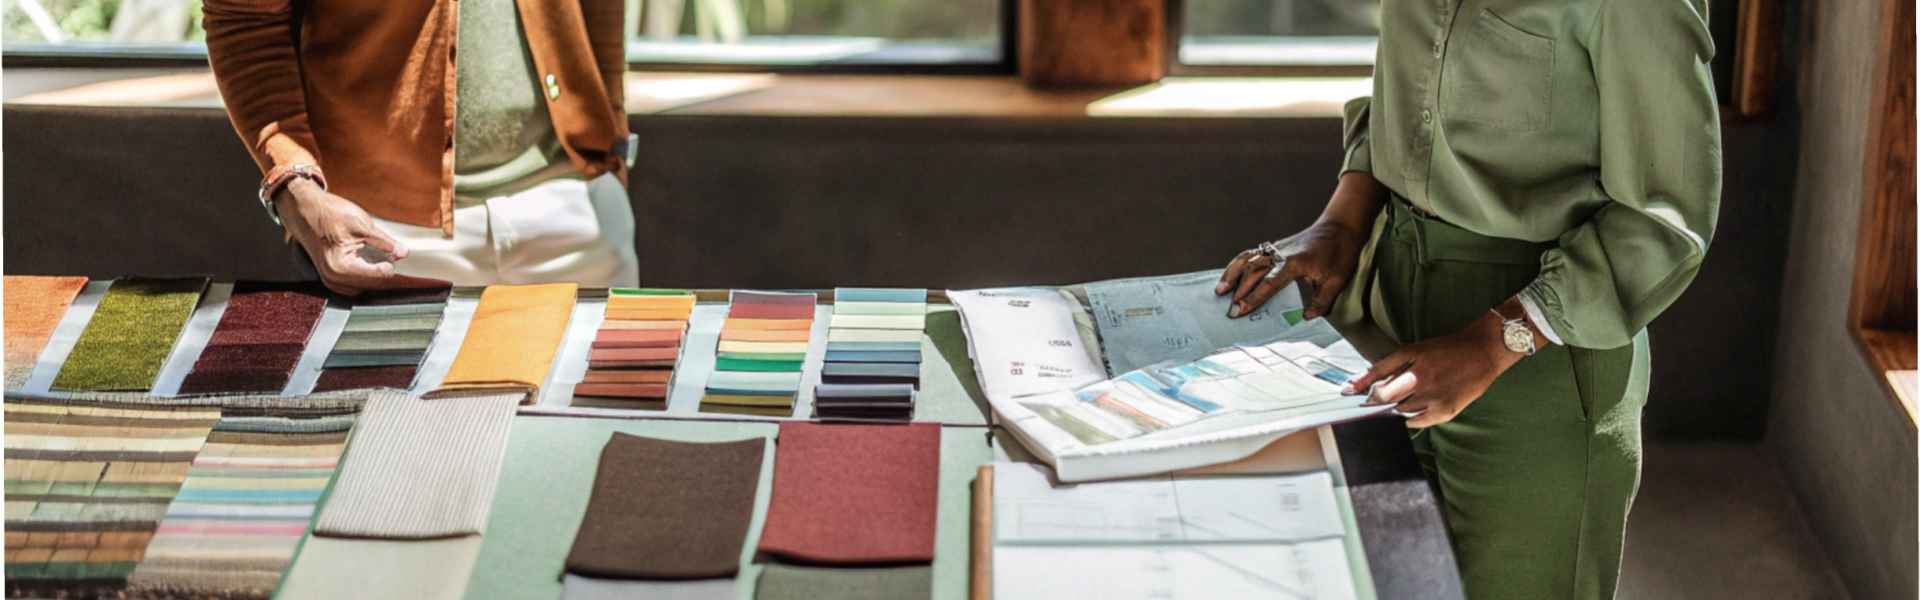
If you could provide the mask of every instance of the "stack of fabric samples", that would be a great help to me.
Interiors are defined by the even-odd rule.
[[[802,370],[808,347],[817,297],[814,293],[792,293],[733,291],[729,311],[719,337],[715,367],[706,387],[706,394],[700,406],[700,411],[767,416],[789,416],[802,379]]]
[[[361,298],[351,310],[339,338],[323,364],[323,370],[314,387],[315,392],[362,388],[409,388],[414,380],[420,365],[430,349],[447,306],[450,287],[372,292]]]
[[[313,283],[270,283],[242,282],[235,285],[215,330],[179,389],[180,394],[242,393],[279,393],[285,388],[304,352],[309,338],[326,305],[325,290]]]
[[[573,405],[656,410],[665,410],[672,387],[674,372],[696,298],[687,290],[640,288],[614,288],[609,291],[604,320],[591,345],[588,368],[581,383],[575,386]]]
[[[925,289],[836,288],[822,382],[815,390],[814,418],[834,420],[911,421],[922,356],[921,338],[925,328],[927,295]]]

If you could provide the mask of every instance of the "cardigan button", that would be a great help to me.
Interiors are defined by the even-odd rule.
[[[546,93],[549,100],[557,100],[561,93],[556,74],[548,73],[545,78]]]

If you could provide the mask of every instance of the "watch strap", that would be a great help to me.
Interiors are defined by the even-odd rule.
[[[306,163],[295,163],[274,166],[263,178],[258,193],[258,200],[274,225],[282,225],[283,223],[277,212],[275,197],[280,190],[297,178],[303,178],[313,181],[323,189],[328,187],[324,174],[317,164]]]

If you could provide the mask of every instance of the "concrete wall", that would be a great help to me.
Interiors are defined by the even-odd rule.
[[[1802,7],[1799,102],[1801,148],[1773,374],[1774,400],[1766,441],[1790,482],[1818,538],[1855,598],[1911,598],[1916,596],[1916,434],[1906,416],[1887,401],[1886,394],[1847,331],[1845,319],[1851,286],[1862,195],[1862,168],[1880,2],[1863,0],[1806,0]]]

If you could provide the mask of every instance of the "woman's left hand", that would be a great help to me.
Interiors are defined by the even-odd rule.
[[[1409,416],[1408,427],[1423,428],[1449,422],[1486,391],[1497,377],[1526,355],[1506,349],[1502,336],[1502,322],[1488,312],[1458,333],[1429,339],[1407,345],[1373,364],[1367,372],[1349,382],[1344,392],[1349,394],[1370,393],[1368,405],[1395,404],[1397,412]]]

